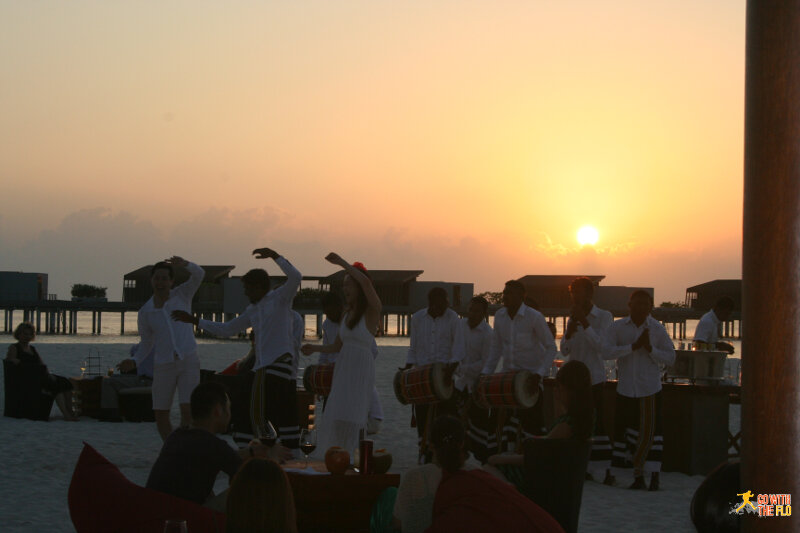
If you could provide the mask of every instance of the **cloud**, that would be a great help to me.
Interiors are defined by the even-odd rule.
[[[334,219],[326,226],[313,226],[288,211],[271,207],[238,210],[225,208],[212,208],[171,225],[157,225],[130,212],[99,207],[71,212],[55,226],[23,242],[14,242],[7,238],[2,243],[0,270],[19,270],[49,273],[50,291],[65,299],[73,283],[90,283],[109,287],[109,298],[120,299],[124,273],[175,253],[205,264],[228,264],[236,266],[235,275],[257,266],[267,267],[270,272],[277,272],[275,264],[252,258],[251,249],[263,246],[272,247],[287,257],[307,275],[326,275],[335,269],[322,258],[330,251],[336,251],[350,261],[360,260],[372,269],[422,269],[424,280],[474,282],[478,291],[499,290],[506,280],[528,274],[606,275],[605,284],[655,287],[657,300],[683,299],[685,287],[713,279],[741,277],[741,250],[737,247],[720,247],[685,251],[659,249],[656,245],[629,243],[603,248],[569,248],[555,243],[543,232],[534,243],[446,234],[397,225],[339,228]]]

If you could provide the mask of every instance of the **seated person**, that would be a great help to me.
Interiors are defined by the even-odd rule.
[[[192,426],[175,429],[166,439],[149,476],[146,487],[192,501],[224,512],[224,493],[219,497],[213,499],[213,487],[218,473],[222,471],[233,477],[245,459],[253,456],[283,460],[290,454],[283,446],[277,444],[270,449],[254,439],[248,446],[237,451],[216,435],[227,430],[231,417],[230,400],[224,386],[218,383],[206,382],[197,386],[192,393],[190,402],[192,419]]]
[[[78,420],[72,409],[72,384],[67,378],[50,373],[36,349],[31,343],[35,338],[35,328],[31,322],[22,322],[15,329],[13,335],[18,342],[9,346],[7,351],[6,360],[13,364],[19,365],[22,369],[40,374],[40,383],[42,390],[52,395],[65,420],[74,422]]]
[[[443,469],[442,478],[437,490],[433,507],[431,527],[425,530],[429,533],[502,531],[506,533],[553,532],[564,532],[555,519],[535,503],[518,492],[513,486],[498,479],[491,474],[481,469],[464,470],[463,466],[467,454],[465,446],[465,430],[459,418],[447,416],[438,419],[432,429],[431,443],[435,454]]]
[[[273,461],[256,458],[252,458],[245,462],[232,480],[228,494],[226,512],[226,533],[265,533],[270,532],[293,533],[297,532],[295,507],[293,493],[288,479],[284,471]]]
[[[107,421],[122,421],[119,410],[119,392],[125,389],[139,387],[148,387],[152,385],[155,349],[152,350],[141,363],[136,365],[135,370],[120,373],[103,378],[101,384],[101,409],[99,419]],[[131,347],[129,357],[133,358],[140,344],[138,344]],[[117,365],[118,370],[121,365]]]
[[[398,489],[393,512],[393,527],[403,533],[422,533],[430,526],[432,519],[432,514],[435,495],[442,478],[442,466],[436,453],[434,445],[434,451],[431,462],[411,469],[403,474]],[[463,461],[461,468],[466,469],[480,468],[480,464],[470,461]],[[443,436],[438,433],[433,432],[432,439]],[[465,460],[469,453],[465,452]]]
[[[727,296],[722,296],[716,303],[713,308],[702,316],[697,325],[694,337],[694,342],[710,345],[717,350],[732,354],[735,350],[732,344],[723,341],[719,341],[719,328],[721,323],[727,321],[731,314],[735,306],[733,299]]]
[[[591,375],[586,364],[576,360],[571,360],[562,365],[555,378],[554,398],[558,415],[545,438],[556,439],[580,439],[585,440],[591,438],[595,417],[592,398]],[[525,493],[523,470],[524,456],[520,454],[500,454],[489,457],[487,470],[501,478],[508,480]]]

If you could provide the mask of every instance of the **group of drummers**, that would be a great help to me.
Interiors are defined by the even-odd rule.
[[[545,434],[543,408],[543,378],[549,374],[557,353],[555,329],[538,310],[527,304],[524,285],[517,280],[506,282],[502,295],[503,306],[495,312],[493,329],[487,322],[489,303],[482,297],[472,297],[466,317],[462,319],[449,307],[446,290],[433,288],[428,295],[429,306],[412,315],[407,363],[395,376],[395,394],[401,403],[412,405],[412,423],[418,430],[420,462],[430,461],[429,428],[435,418],[445,414],[460,416],[467,424],[470,450],[478,461],[485,462],[492,454],[515,450],[524,439]],[[652,296],[646,291],[634,291],[629,300],[630,315],[615,322],[611,313],[593,304],[594,285],[588,278],[579,277],[569,285],[572,309],[560,346],[562,357],[585,363],[591,375],[595,420],[589,471],[610,486],[616,484],[615,475],[633,472],[633,483],[629,488],[658,490],[663,442],[661,427],[661,378],[663,366],[674,364],[675,354],[673,344],[663,325],[649,315],[653,306]],[[606,360],[616,360],[618,379],[614,435],[608,435],[602,423],[603,385],[606,380]],[[651,473],[649,488],[645,481],[645,473]]]
[[[548,322],[527,296],[522,282],[513,279],[504,285],[501,308],[495,312],[493,328],[488,322],[489,301],[479,296],[472,298],[466,316],[462,319],[449,305],[447,292],[439,286],[428,293],[428,307],[413,314],[410,323],[410,345],[405,366],[395,374],[394,392],[401,404],[411,404],[411,425],[418,429],[419,463],[431,462],[430,428],[435,419],[446,414],[460,417],[468,429],[469,451],[482,463],[494,454],[519,450],[525,438],[547,435],[544,425],[543,378],[549,375],[558,351],[554,324]],[[675,347],[664,326],[651,316],[653,297],[648,291],[634,290],[628,301],[630,315],[615,321],[611,313],[593,304],[594,283],[587,277],[578,277],[569,285],[572,307],[565,331],[559,342],[562,357],[585,364],[591,377],[595,422],[587,477],[615,486],[617,476],[633,476],[632,489],[658,490],[663,448],[661,384],[664,367],[675,364]],[[617,380],[613,435],[603,425],[606,361],[615,360]],[[322,364],[306,368],[306,387],[324,395],[330,388],[333,366]],[[650,473],[649,485],[645,481],[645,474]]]

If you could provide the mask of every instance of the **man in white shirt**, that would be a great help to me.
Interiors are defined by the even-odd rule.
[[[153,295],[138,312],[138,328],[141,339],[139,348],[133,358],[122,361],[119,365],[121,372],[130,372],[143,362],[151,350],[155,349],[152,391],[153,410],[160,436],[164,441],[172,431],[169,413],[176,387],[178,389],[182,428],[191,424],[190,400],[192,391],[200,382],[200,366],[192,325],[178,324],[170,319],[170,314],[176,311],[190,313],[192,299],[204,278],[204,269],[175,255],[170,259],[158,263],[151,268],[151,281]],[[187,269],[190,274],[190,279],[173,289],[174,279],[173,266]]]
[[[524,304],[525,292],[524,286],[518,279],[506,282],[503,294],[504,307],[495,312],[494,335],[491,354],[483,369],[483,374],[493,374],[501,357],[503,359],[502,372],[528,370],[534,374],[534,386],[542,390],[542,377],[548,374],[557,351],[553,336],[543,315],[539,312]],[[515,443],[519,432],[522,439],[535,435],[544,435],[541,393],[535,407],[527,409],[516,409],[508,420],[509,424],[504,427],[504,440]]]
[[[562,355],[566,358],[583,362],[590,371],[592,383],[592,391],[596,420],[592,441],[592,445],[588,473],[605,473],[605,483],[611,483],[611,442],[603,423],[604,402],[603,393],[606,380],[605,363],[603,356],[603,344],[608,330],[614,322],[612,314],[597,307],[592,301],[594,285],[588,277],[578,277],[569,286],[570,296],[573,304],[565,333],[561,340],[560,347]]]
[[[322,335],[323,345],[333,344],[338,336],[343,314],[343,302],[336,292],[327,292],[322,299],[323,311],[326,317],[322,324]],[[384,416],[377,389],[373,386],[372,397],[368,416],[367,429],[367,434],[378,434]],[[339,352],[334,353],[319,353],[318,364],[335,364]],[[378,354],[378,347],[375,339],[373,337],[372,346],[372,354],[375,359]],[[323,414],[327,400],[327,397],[323,401]]]
[[[459,362],[455,377],[455,387],[463,400],[463,405],[467,412],[467,430],[468,448],[479,461],[484,462],[497,451],[496,435],[492,430],[497,425],[490,416],[490,412],[475,405],[470,401],[478,378],[491,353],[493,331],[486,320],[488,313],[488,302],[484,297],[476,296],[471,299],[466,318],[461,320],[457,331],[453,357]]]
[[[428,294],[428,307],[413,314],[410,323],[410,345],[407,356],[406,368],[437,363],[447,364],[447,372],[452,372],[457,364],[453,357],[453,348],[459,319],[458,314],[449,307],[448,293],[441,287],[433,287]],[[431,457],[427,444],[427,431],[428,423],[438,416],[445,414],[455,414],[455,401],[450,401],[437,404],[416,405],[413,410],[417,427],[421,461],[428,462]],[[431,410],[431,405],[436,407]]]
[[[291,306],[302,279],[302,274],[283,257],[269,247],[253,251],[258,259],[272,258],[287,276],[286,282],[272,291],[269,276],[264,269],[251,269],[242,278],[245,293],[251,303],[240,316],[224,323],[201,320],[186,314],[173,313],[175,320],[190,322],[217,336],[229,337],[252,326],[255,336],[255,373],[251,401],[251,415],[254,436],[264,435],[267,421],[271,422],[285,447],[298,449],[299,432],[296,401],[296,383],[297,367],[295,363],[296,341],[293,332],[295,320]]]
[[[712,309],[703,315],[697,325],[694,337],[694,343],[701,342],[710,345],[716,349],[722,351],[729,353],[734,353],[734,348],[732,344],[723,341],[719,341],[719,330],[722,323],[728,320],[735,306],[733,299],[726,295],[718,300]]]
[[[644,480],[645,471],[651,472],[649,491],[658,490],[663,444],[661,407],[662,367],[674,364],[675,352],[673,343],[664,327],[650,315],[653,305],[653,297],[643,289],[632,292],[629,302],[630,316],[616,321],[609,329],[604,354],[605,359],[617,359],[618,381],[616,398],[614,439],[612,457],[612,466],[616,471],[627,472],[633,469],[634,483],[628,488],[644,490],[648,488]]]

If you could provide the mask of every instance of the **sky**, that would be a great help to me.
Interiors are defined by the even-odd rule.
[[[270,245],[309,275],[326,275],[335,269],[322,259],[331,250],[374,269],[424,269],[422,280],[473,281],[477,292],[501,290],[504,281],[528,274],[605,274],[603,285],[654,286],[656,301],[683,301],[686,287],[710,280],[741,277],[745,0],[469,1],[321,1],[19,2],[0,0],[0,234],[0,270],[48,272],[51,292],[66,299],[73,283],[108,286],[110,298],[120,299],[124,273],[176,253],[202,264],[236,265],[235,276],[266,263],[251,258],[251,249]],[[575,234],[584,224],[596,227],[600,238],[595,245],[579,246]]]

